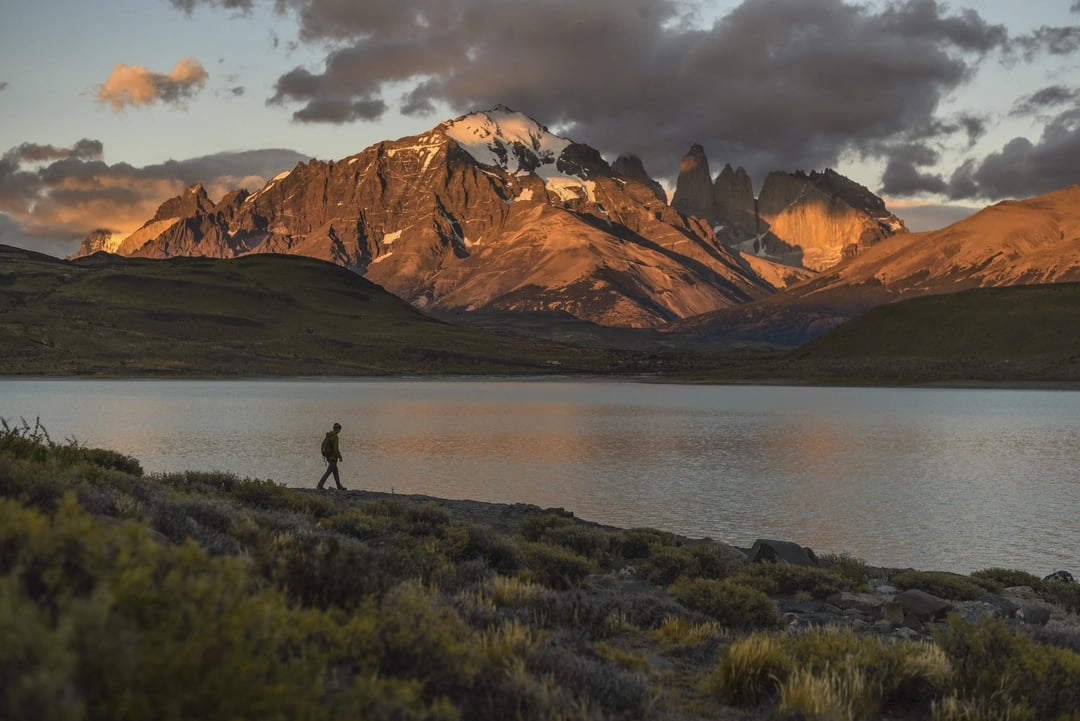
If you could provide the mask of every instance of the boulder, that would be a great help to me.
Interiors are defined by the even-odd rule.
[[[946,601],[923,591],[916,589],[910,589],[897,594],[892,601],[901,607],[906,615],[913,616],[921,621],[931,621],[942,617],[954,607]]]
[[[1024,606],[1015,614],[1025,623],[1033,625],[1045,626],[1050,621],[1051,612],[1049,608],[1038,606]]]
[[[1073,583],[1076,581],[1070,572],[1062,570],[1058,570],[1044,577],[1043,582],[1050,582]]]
[[[816,557],[812,550],[792,542],[766,539],[757,539],[749,552],[749,559],[750,563],[771,562],[786,562],[796,566],[815,567],[819,565]]]

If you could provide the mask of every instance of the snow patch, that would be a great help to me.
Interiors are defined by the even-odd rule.
[[[384,235],[381,242],[385,245],[389,245],[400,238],[402,234],[401,230],[393,232]]]
[[[515,112],[503,107],[498,107],[489,111],[472,113],[443,124],[444,132],[482,165],[501,168],[519,175],[524,175],[530,172],[522,163],[515,150],[516,145],[525,146],[542,166],[549,164],[553,166],[571,141],[553,134],[545,127],[523,113]]]
[[[387,252],[387,253],[380,255],[375,258],[371,260],[370,264],[373,265],[381,262],[393,255],[392,251]]]
[[[516,198],[513,199],[516,201],[529,201],[533,199],[533,192],[532,188],[523,188]]]

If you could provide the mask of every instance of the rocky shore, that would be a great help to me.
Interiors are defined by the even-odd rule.
[[[867,568],[871,573],[870,590],[837,592],[821,600],[804,593],[773,596],[786,625],[792,630],[832,626],[904,640],[929,639],[953,612],[972,624],[986,615],[1035,633],[1061,633],[1080,636],[1080,610],[1051,601],[1030,586],[1010,586],[997,593],[986,593],[969,600],[948,599],[917,588],[901,589],[890,583],[890,578],[913,569]],[[512,535],[528,518],[558,514],[582,526],[614,531],[619,529],[578,518],[564,508],[546,508],[524,503],[512,504],[441,498],[419,494],[396,494],[364,490],[305,492],[333,497],[345,507],[386,500],[412,505],[435,505],[445,510],[454,522],[479,524]],[[747,563],[782,561],[803,567],[815,567],[820,564],[813,550],[791,541],[760,539],[750,548],[741,548],[705,539],[676,535],[677,544],[688,546],[715,543]],[[651,595],[663,592],[651,584],[638,581],[636,565],[630,563],[613,574],[599,574],[590,579],[593,591],[604,594]],[[1059,571],[1043,579],[1045,583],[1072,584],[1076,582],[1068,571]],[[939,574],[964,579],[959,574]]]

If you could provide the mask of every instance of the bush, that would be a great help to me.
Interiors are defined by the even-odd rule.
[[[590,560],[562,547],[532,542],[524,542],[521,547],[530,574],[537,582],[554,589],[568,589],[578,586],[587,576],[595,571],[595,564]]]
[[[723,702],[745,706],[757,705],[768,699],[775,699],[782,713],[820,719],[876,718],[882,708],[907,704],[928,706],[940,689],[947,687],[952,677],[948,661],[938,648],[928,643],[891,642],[876,636],[861,636],[849,630],[827,628],[798,634],[757,633],[733,643],[722,651],[716,669],[703,679],[704,688]]]
[[[670,586],[669,592],[689,609],[703,613],[717,620],[725,627],[736,629],[762,629],[778,626],[779,614],[776,604],[762,592],[736,583],[730,580],[720,581],[709,579],[683,579]]]
[[[891,579],[892,584],[903,590],[910,589],[917,589],[943,599],[960,600],[973,600],[987,593],[987,587],[970,578],[945,572],[928,572],[908,570],[894,574]]]
[[[626,560],[633,560],[644,559],[651,555],[654,548],[674,545],[674,534],[649,528],[636,528],[613,533],[611,540],[611,545],[613,553]]]
[[[1042,589],[1044,585],[1043,581],[1035,575],[1023,571],[998,568],[989,568],[972,573],[971,578],[977,583],[984,586],[993,591],[999,591],[1005,588],[1023,586],[1027,586],[1037,591]]]
[[[749,565],[731,578],[738,583],[756,589],[768,595],[791,595],[801,592],[810,593],[813,597],[823,599],[846,588],[847,584],[833,571],[816,567],[804,567],[782,562],[773,563],[757,563]]]
[[[650,555],[638,568],[638,574],[651,583],[660,586],[669,586],[681,577],[692,577],[697,568],[697,561],[688,549],[675,547],[656,547]]]
[[[792,671],[792,662],[780,637],[772,634],[756,633],[730,644],[721,652],[716,669],[705,677],[703,684],[704,689],[723,703],[741,706],[756,706],[777,693],[779,680],[787,677]]]
[[[937,641],[952,663],[956,673],[956,698],[960,705],[987,703],[1004,717],[1012,709],[1020,709],[1040,720],[1064,717],[1080,708],[1080,655],[1068,650],[1045,646],[1011,630],[1001,620],[985,617],[970,625],[955,615],[950,618],[946,628],[937,635]]]
[[[861,590],[865,589],[872,574],[870,567],[862,560],[848,554],[826,554],[817,556],[821,567],[830,571],[851,585],[852,590]]]

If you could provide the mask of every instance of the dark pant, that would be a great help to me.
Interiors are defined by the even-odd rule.
[[[338,488],[343,488],[340,481],[340,477],[337,465],[337,460],[327,459],[328,466],[327,469],[318,483],[317,488],[322,489],[326,480],[332,474]]]

